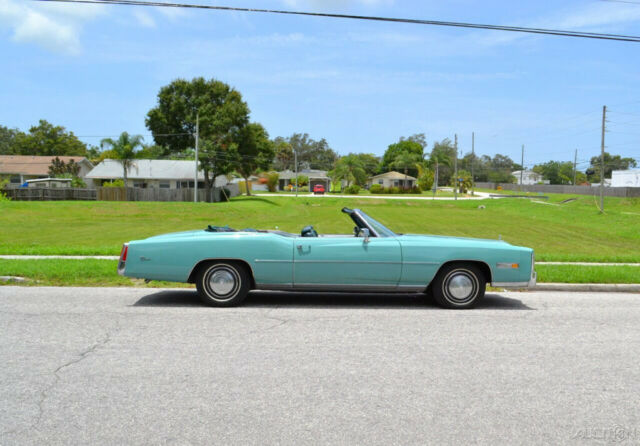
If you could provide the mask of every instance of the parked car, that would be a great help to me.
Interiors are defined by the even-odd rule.
[[[321,195],[325,193],[325,189],[324,185],[320,184],[316,184],[313,188],[313,193],[316,194]]]
[[[251,290],[294,290],[405,293],[423,293],[431,295],[443,307],[461,309],[474,307],[484,295],[486,284],[508,288],[528,288],[536,283],[533,249],[510,245],[505,241],[425,235],[397,234],[359,209],[342,208],[342,212],[352,219],[355,226],[352,235],[319,234],[312,226],[305,226],[299,235],[276,230],[235,229],[210,225],[207,229],[160,235],[124,244],[118,266],[119,275],[143,279],[195,283],[199,294],[205,303],[215,306],[231,306],[240,304]]]

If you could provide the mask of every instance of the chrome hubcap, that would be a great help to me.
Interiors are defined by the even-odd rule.
[[[467,276],[462,274],[457,274],[450,278],[448,286],[448,290],[452,297],[456,299],[463,299],[467,297],[472,293],[473,289],[473,283],[471,279]]]
[[[222,296],[230,293],[234,288],[235,284],[235,280],[233,275],[229,271],[223,270],[217,270],[210,275],[209,282],[209,286],[212,291],[216,294]]]

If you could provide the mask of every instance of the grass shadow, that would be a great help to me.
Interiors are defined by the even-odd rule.
[[[441,309],[422,294],[389,294],[377,293],[361,294],[349,293],[293,292],[255,291],[250,293],[242,306],[246,307],[267,308],[283,307],[292,308],[351,308],[374,309],[439,310]],[[152,307],[207,307],[200,300],[195,290],[164,290],[144,296],[134,303],[133,306]],[[535,310],[518,299],[495,294],[487,294],[483,300],[479,302],[475,310]]]

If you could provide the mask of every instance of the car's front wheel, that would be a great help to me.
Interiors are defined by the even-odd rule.
[[[435,279],[431,288],[433,296],[437,303],[442,307],[454,309],[462,309],[473,308],[484,295],[486,287],[486,280],[484,275],[480,269],[475,265],[470,263],[457,263],[448,265],[442,268]]]
[[[250,279],[249,274],[243,266],[230,262],[217,262],[207,264],[200,268],[196,281],[196,287],[201,300],[206,304],[213,306],[226,307],[239,305],[246,297],[250,289]]]

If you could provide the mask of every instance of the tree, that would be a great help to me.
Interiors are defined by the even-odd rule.
[[[417,169],[417,166],[422,160],[420,155],[406,151],[401,151],[403,152],[398,153],[395,158],[391,164],[391,168],[396,168],[401,170],[404,172],[405,180],[404,184],[406,189],[407,181],[408,171],[411,167]]]
[[[294,153],[291,144],[281,137],[277,137],[274,141],[275,158],[274,159],[274,168],[279,171],[290,170],[295,170],[294,161]]]
[[[236,169],[243,177],[247,186],[246,191],[247,195],[251,195],[248,180],[251,175],[255,173],[257,169],[268,169],[274,156],[273,144],[269,139],[268,133],[261,124],[255,123],[251,123],[241,129],[238,136]]]
[[[421,190],[426,191],[431,189],[433,185],[434,181],[434,173],[431,169],[423,168],[419,174],[418,179],[418,186]]]
[[[298,165],[304,168],[323,170],[331,170],[338,158],[337,153],[331,149],[324,137],[318,141],[313,140],[307,133],[301,134],[295,132],[292,136],[285,138],[279,137],[275,139],[276,147],[284,147],[283,143],[288,144],[291,148],[290,155],[290,163],[287,167],[294,171],[293,160],[293,154],[297,152]]]
[[[105,149],[110,150],[114,157],[123,167],[123,181],[126,188],[127,185],[127,172],[136,157],[136,149],[143,146],[143,137],[139,135],[130,135],[126,132],[122,132],[119,138],[116,141],[110,138],[106,138],[101,141],[101,146]]]
[[[633,158],[627,157],[624,158],[619,155],[612,155],[605,151],[604,156],[604,168],[605,178],[612,178],[612,170],[627,170],[632,167],[637,167],[637,163]],[[590,161],[590,166],[586,172],[589,182],[600,182],[601,174],[601,156],[593,156]]]
[[[141,150],[137,151],[136,158],[141,159],[158,159],[163,158],[165,153],[167,152],[165,148],[161,146],[154,144],[144,144]],[[192,154],[191,159],[194,159],[194,156]]]
[[[81,141],[71,132],[67,132],[65,128],[61,126],[55,126],[45,120],[40,120],[38,125],[30,128],[28,133],[17,132],[15,136],[13,153],[21,155],[62,156],[87,156],[87,146]]]
[[[80,166],[77,162],[76,164],[73,159],[66,163],[62,160],[61,160],[56,156],[52,161],[48,169],[48,173],[50,177],[59,177],[69,175],[72,177],[77,177],[80,170]]]
[[[223,82],[214,79],[206,80],[199,76],[191,80],[178,79],[160,89],[157,105],[148,112],[145,122],[147,127],[152,133],[156,144],[165,148],[168,154],[181,153],[194,146],[194,138],[197,116],[199,116],[200,147],[198,161],[204,173],[208,202],[212,197],[212,190],[216,176],[229,173],[235,168],[235,154],[240,130],[249,123],[249,108],[238,91]]]
[[[358,153],[356,155],[360,161],[364,170],[368,177],[373,176],[379,173],[380,163],[380,158],[373,154],[367,153]]]
[[[511,183],[515,181],[515,178],[512,174],[513,171],[522,170],[523,167],[516,163],[509,157],[505,155],[497,154],[488,162],[488,181],[496,183]]]
[[[550,184],[560,184],[567,185],[573,183],[573,163],[569,161],[564,162],[556,161],[549,161],[549,162],[534,166],[533,171],[542,175],[546,179],[550,181]]]
[[[421,159],[423,158],[424,148],[421,142],[417,141],[419,135],[415,135],[412,137],[406,138],[400,138],[399,142],[395,143],[389,145],[382,158],[381,165],[381,171],[386,172],[393,169],[392,165],[397,157],[402,152],[408,152],[416,155]],[[411,169],[411,174],[416,174],[416,169]]]
[[[367,175],[360,160],[356,154],[349,154],[342,157],[338,160],[334,169],[328,173],[333,182],[339,182],[343,180],[347,181],[347,188],[353,181],[357,184],[362,184],[366,183]]]
[[[441,175],[442,168],[450,168],[452,164],[452,160],[456,155],[456,151],[451,141],[447,137],[443,140],[435,143],[433,148],[429,156],[429,165],[433,167],[435,172],[434,189],[438,187],[440,183],[441,177],[444,177],[444,183],[446,184],[450,180],[451,174],[450,169],[445,171],[446,175]]]
[[[8,155],[15,154],[15,146],[16,138],[22,133],[17,129],[11,129],[0,125],[0,155]]]

